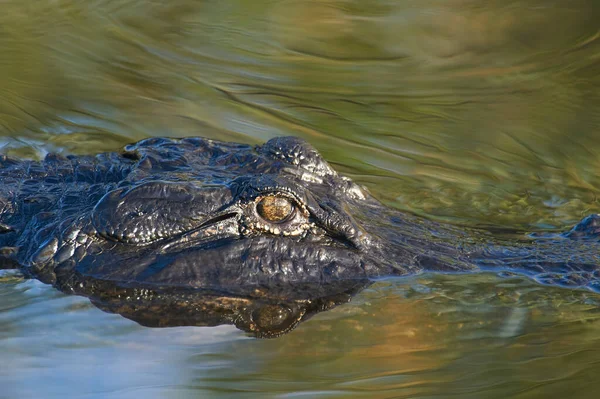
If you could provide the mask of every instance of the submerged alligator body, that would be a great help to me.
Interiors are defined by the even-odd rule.
[[[197,138],[177,139],[151,138],[126,147],[122,152],[85,156],[48,155],[42,162],[0,157],[0,269],[19,268],[26,277],[36,278],[64,292],[89,297],[96,306],[151,326],[233,324],[262,338],[284,334],[315,313],[343,303],[377,278],[428,272],[512,272],[527,275],[542,283],[600,291],[599,217],[592,214],[566,233],[502,237],[480,230],[469,230],[441,224],[386,208],[350,180],[337,174],[308,143],[294,137],[281,137],[257,147]]]

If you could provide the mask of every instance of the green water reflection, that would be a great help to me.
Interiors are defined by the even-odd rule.
[[[39,158],[49,151],[85,153],[116,149],[123,144],[150,136],[204,136],[253,144],[278,135],[300,135],[314,144],[337,169],[353,178],[390,206],[456,224],[512,229],[562,229],[590,213],[600,212],[598,200],[600,161],[600,6],[596,0],[437,0],[403,1],[313,0],[253,1],[211,0],[137,1],[3,0],[0,15],[0,152]],[[88,397],[206,397],[239,395],[249,397],[596,397],[600,355],[597,295],[538,287],[527,281],[465,276],[378,283],[350,304],[320,315],[285,337],[270,341],[249,340],[231,327],[149,330],[114,315],[103,314],[80,298],[68,298],[40,284],[6,277],[0,280],[0,398],[77,396]]]

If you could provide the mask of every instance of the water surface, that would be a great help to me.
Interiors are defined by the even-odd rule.
[[[0,18],[0,152],[36,159],[51,151],[82,154],[119,149],[121,145],[150,136],[201,136],[256,144],[279,135],[296,135],[311,141],[338,170],[358,181],[389,206],[452,224],[516,231],[562,230],[600,208],[597,197],[600,185],[600,7],[595,0],[485,0],[360,1],[356,0],[223,1],[55,0],[31,1],[3,0]],[[495,276],[429,276],[378,282],[348,304],[318,315],[286,336],[273,340],[252,340],[232,327],[149,329],[94,308],[84,298],[68,297],[38,282],[3,273],[0,282],[0,398],[117,397],[227,397],[504,398],[595,397],[600,387],[600,326],[597,294],[544,287],[523,279],[502,279]]]

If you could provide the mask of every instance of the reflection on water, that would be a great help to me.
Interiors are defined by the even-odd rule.
[[[99,311],[82,298],[66,297],[35,281],[11,281],[0,285],[1,308],[0,321],[4,365],[0,373],[4,397],[70,397],[74,388],[81,397],[178,397],[229,397],[236,392],[263,398],[267,392],[273,396],[337,397],[494,397],[593,397],[599,365],[600,298],[592,294],[542,287],[522,279],[501,279],[480,274],[466,279],[461,276],[434,276],[376,283],[350,304],[312,318],[294,332],[274,340],[247,339],[232,327],[148,329],[122,318]]]
[[[489,1],[477,0],[372,1],[345,0],[257,1],[212,0],[138,1],[4,0],[0,17],[0,152],[37,158],[49,151],[84,153],[110,150],[147,136],[201,136],[252,143],[280,135],[299,135],[313,143],[337,169],[353,177],[390,206],[458,224],[513,229],[559,229],[599,210],[600,127],[600,10],[595,0],[556,1],[544,0]],[[490,276],[437,277],[377,283],[348,304],[316,316],[292,333],[272,341],[251,340],[231,327],[150,329],[95,309],[83,298],[66,297],[38,283],[3,276],[0,280],[0,398],[73,396],[73,391],[87,397],[231,396],[235,392],[248,396],[369,397],[595,397],[598,388],[597,295],[539,287],[523,280],[500,280]]]

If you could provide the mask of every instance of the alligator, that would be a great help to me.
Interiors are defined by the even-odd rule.
[[[600,291],[599,243],[600,215],[590,215],[566,233],[508,234],[444,224],[387,207],[350,179],[338,174],[307,141],[293,137],[278,137],[256,146],[196,138],[151,138],[126,146],[122,151],[85,156],[49,154],[41,161],[22,160],[0,155],[0,269],[19,269],[25,278],[35,278],[63,292],[88,297],[94,305],[106,311],[117,313],[147,326],[210,325],[231,324],[258,337],[275,337],[286,333],[313,315],[349,301],[354,295],[377,279],[427,273],[459,273],[494,272],[503,275],[526,275],[543,284]]]

